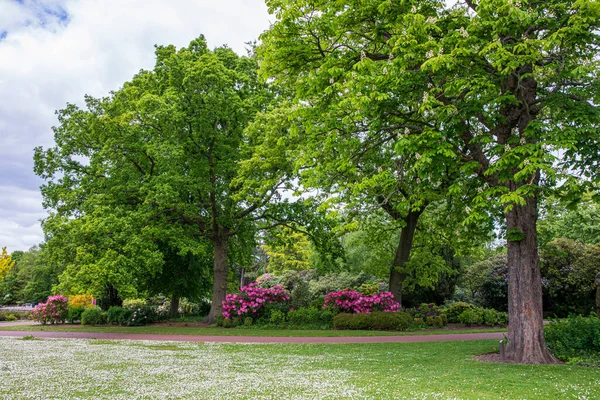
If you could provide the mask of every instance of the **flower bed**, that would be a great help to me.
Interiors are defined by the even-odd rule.
[[[256,319],[267,304],[281,303],[286,304],[290,301],[290,297],[282,286],[276,285],[272,288],[266,288],[258,287],[256,283],[252,283],[247,286],[242,287],[239,294],[227,294],[226,299],[222,304],[223,308],[222,315],[225,319],[230,320],[237,318],[251,317]]]
[[[395,312],[401,309],[400,304],[394,300],[393,294],[389,292],[377,293],[369,295],[365,295],[359,292],[350,290],[341,290],[343,291],[331,292],[326,295],[323,309],[329,309],[335,312],[355,314],[356,313],[370,313],[376,311]]]
[[[67,319],[68,311],[68,305],[67,298],[60,294],[58,295],[48,297],[46,303],[39,303],[30,313],[31,318],[43,324],[52,323],[63,322]]]

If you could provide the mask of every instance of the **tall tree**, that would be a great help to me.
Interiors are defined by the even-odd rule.
[[[262,69],[266,76],[273,76],[285,86],[294,87],[298,102],[291,117],[300,121],[303,144],[300,162],[302,185],[321,190],[330,203],[343,204],[347,214],[353,222],[368,223],[367,217],[383,211],[386,215],[379,230],[386,231],[390,221],[399,231],[388,270],[390,290],[399,302],[407,274],[419,219],[430,205],[452,196],[472,196],[467,185],[455,186],[453,194],[449,192],[453,183],[460,175],[455,153],[443,132],[429,128],[440,125],[436,117],[421,113],[421,96],[416,96],[413,88],[405,86],[392,71],[387,53],[381,66],[372,60],[366,45],[377,37],[381,22],[368,16],[377,11],[378,2],[363,3],[267,1],[270,9],[279,19],[263,37],[264,44],[259,50],[262,60]],[[406,141],[405,136],[415,135],[439,144],[437,153],[420,154],[418,142]],[[461,220],[465,208],[454,202],[447,202],[454,210],[448,214],[448,223]]]
[[[411,151],[415,158],[420,157],[417,173],[421,180],[441,168],[435,157],[441,152],[462,161],[461,169],[465,179],[450,185],[449,193],[457,191],[464,181],[476,185],[477,193],[471,205],[465,205],[470,221],[488,217],[490,206],[502,207],[507,236],[509,275],[509,344],[506,358],[520,363],[550,363],[555,361],[543,341],[542,298],[536,228],[538,199],[546,189],[562,190],[563,195],[574,199],[584,190],[597,190],[600,113],[597,106],[600,93],[598,62],[600,3],[592,0],[515,1],[511,0],[466,0],[450,6],[440,0],[348,2],[273,0],[266,2],[278,20],[264,37],[266,66],[288,81],[298,80],[300,98],[337,96],[341,105],[348,104],[348,115],[363,110],[383,111],[391,102],[400,121],[389,129],[401,137],[394,149]],[[324,147],[338,145],[334,136],[323,138]]]
[[[174,46],[156,47],[156,65],[152,71],[142,71],[107,99],[86,98],[87,110],[70,105],[59,113],[59,125],[55,130],[56,147],[46,150],[36,149],[36,172],[49,181],[42,189],[46,204],[56,212],[45,225],[55,224],[57,234],[70,226],[87,238],[72,254],[74,270],[86,265],[110,278],[135,283],[139,276],[158,276],[174,253],[182,257],[206,257],[206,251],[212,251],[213,269],[213,301],[208,320],[213,321],[220,312],[226,291],[232,240],[250,238],[265,207],[280,196],[279,189],[285,186],[290,167],[284,147],[276,142],[265,143],[262,133],[263,125],[275,130],[282,124],[260,114],[277,98],[277,91],[258,80],[256,59],[249,57],[241,57],[228,48],[209,49],[201,36],[179,51]],[[258,121],[253,129],[248,128],[253,121]]]
[[[15,262],[12,258],[10,254],[8,254],[6,247],[3,247],[1,252],[0,255],[0,279],[4,279],[6,276],[8,274],[15,264]]]

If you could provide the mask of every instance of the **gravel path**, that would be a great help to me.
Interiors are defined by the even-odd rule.
[[[115,340],[142,340],[165,341],[212,342],[257,343],[313,343],[332,344],[355,343],[401,343],[447,341],[464,341],[473,340],[504,339],[505,332],[455,334],[391,336],[339,337],[272,337],[250,336],[224,336],[190,335],[150,334],[136,334],[93,332],[21,331],[1,331],[0,336],[8,336],[15,337],[31,336],[39,338],[69,338]]]

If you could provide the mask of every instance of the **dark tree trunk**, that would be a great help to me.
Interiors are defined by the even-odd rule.
[[[393,262],[390,269],[389,290],[394,296],[395,300],[402,304],[402,288],[405,275],[402,269],[409,259],[413,244],[415,230],[416,230],[418,219],[422,212],[422,210],[417,211],[411,210],[404,219],[405,224],[401,231],[399,242]]]
[[[122,306],[123,301],[120,297],[116,288],[112,284],[108,284],[105,288],[105,297],[99,300],[98,304],[103,311],[107,311],[110,307],[115,306]]]
[[[537,196],[526,197],[526,205],[514,205],[512,209],[506,213],[508,253],[508,277],[509,281],[508,306],[509,317],[508,336],[508,345],[506,355],[507,360],[514,362],[528,364],[544,364],[557,362],[547,348],[544,338],[541,275],[539,264],[536,227],[537,223]]]
[[[175,318],[178,314],[179,304],[180,300],[178,296],[174,294],[173,294],[171,299],[169,313],[169,318]]]
[[[228,230],[223,230],[213,239],[214,251],[214,280],[212,304],[210,311],[205,321],[208,323],[215,323],[216,317],[222,313],[222,302],[225,300],[228,274]]]

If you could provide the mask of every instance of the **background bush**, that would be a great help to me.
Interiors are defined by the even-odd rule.
[[[600,366],[600,320],[594,313],[588,317],[578,316],[570,316],[566,319],[560,320],[553,320],[550,324],[545,327],[545,339],[548,346],[552,353],[558,358],[566,362],[574,364],[579,363]]]
[[[337,314],[333,319],[333,328],[338,329],[365,330],[406,330],[414,319],[409,313],[403,312],[374,312],[369,314],[363,313],[358,313],[354,314],[344,313]]]
[[[93,308],[89,308],[84,311],[81,315],[81,325],[95,325],[104,324],[106,321],[106,315],[98,306]]]
[[[86,307],[82,306],[74,306],[70,305],[68,308],[67,322],[71,324],[72,324],[78,321],[80,322],[83,313],[86,309]]]

